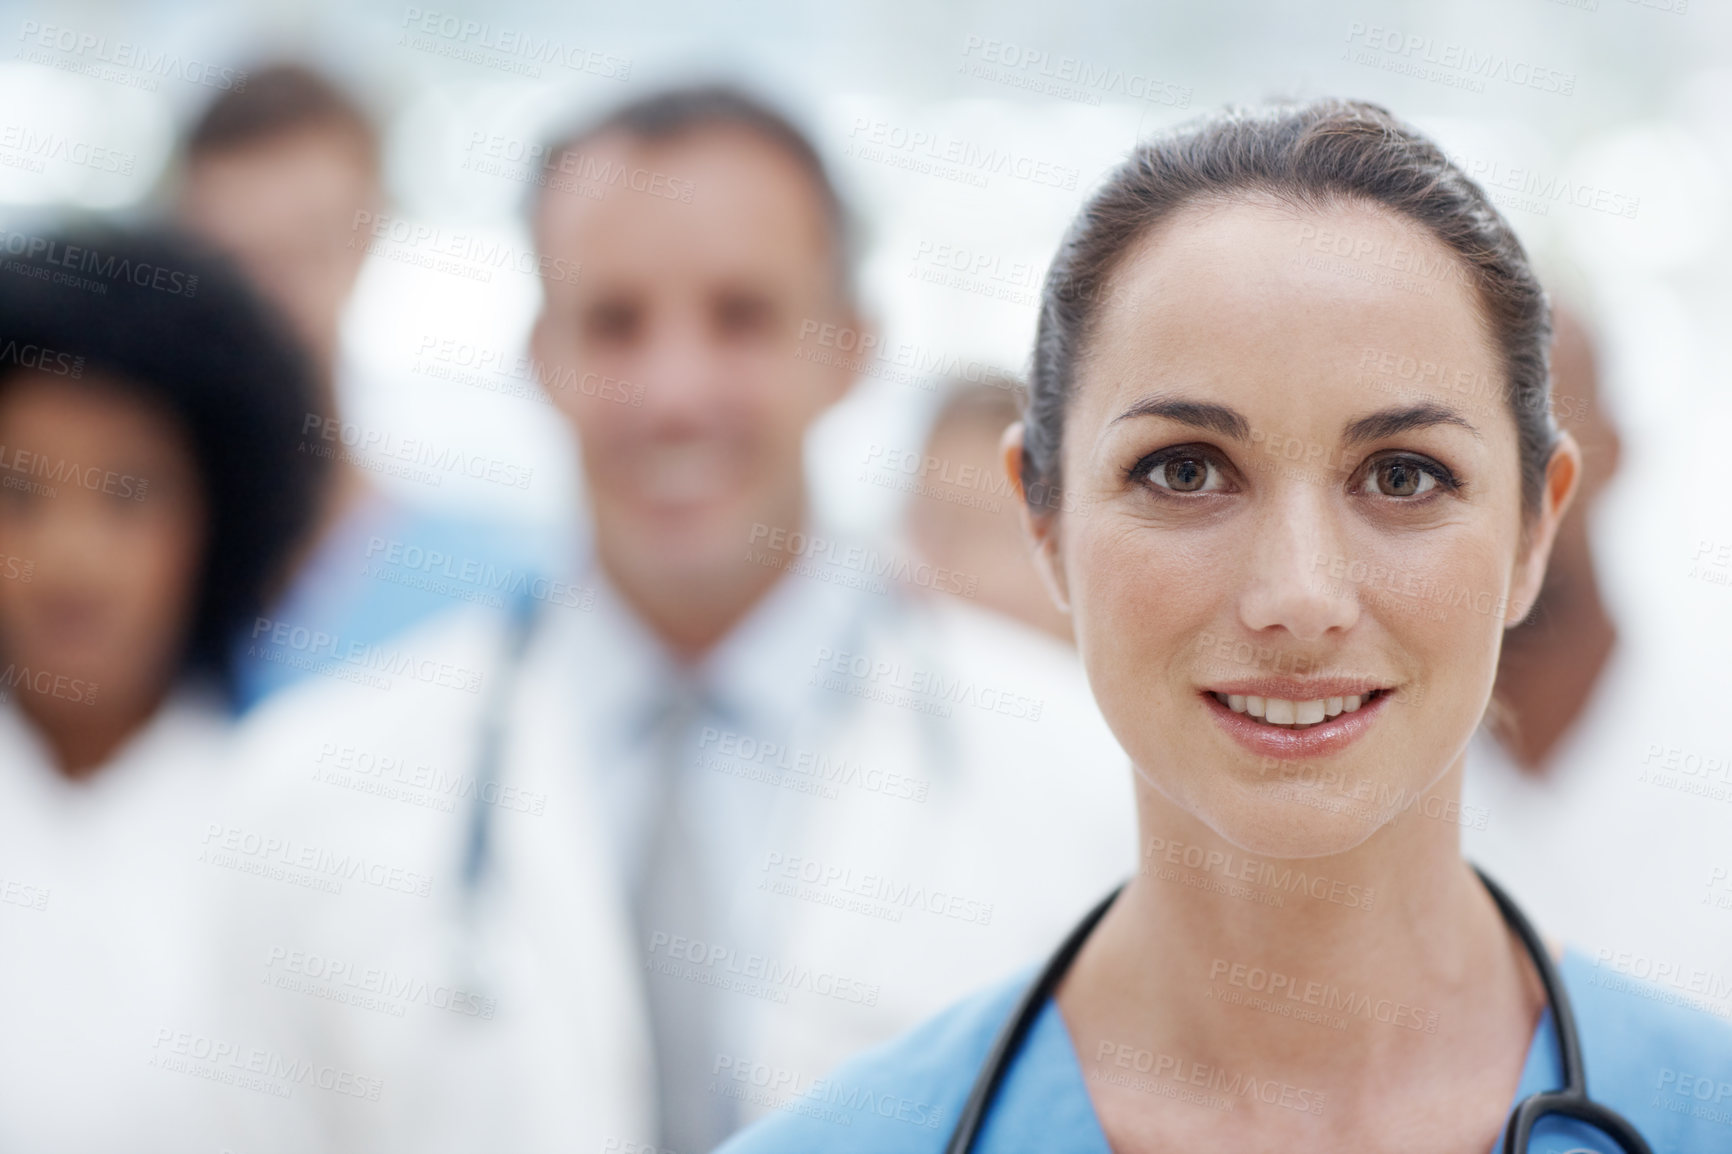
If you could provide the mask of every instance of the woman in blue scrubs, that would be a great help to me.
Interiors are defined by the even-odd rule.
[[[1543,941],[1459,852],[1463,753],[1490,700],[1503,630],[1529,612],[1580,467],[1580,450],[1549,416],[1549,305],[1519,243],[1483,193],[1429,141],[1373,105],[1330,101],[1220,114],[1138,148],[1077,217],[1046,279],[1026,419],[1006,437],[1006,466],[1023,490],[1037,566],[1072,623],[1098,704],[1134,766],[1142,868],[1053,964],[959,1005],[907,1037],[823,1077],[764,1070],[781,1110],[724,1148],[730,1154],[829,1151],[1488,1151],[1732,1150],[1732,1031],[1690,1000],[1710,979],[1636,957],[1582,955]]]

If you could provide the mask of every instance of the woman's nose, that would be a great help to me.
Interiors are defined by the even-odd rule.
[[[1340,553],[1341,543],[1336,511],[1331,510],[1329,494],[1320,490],[1289,493],[1267,510],[1246,553],[1239,610],[1242,624],[1254,632],[1277,628],[1286,630],[1298,642],[1312,643],[1323,639],[1331,630],[1346,631],[1358,621],[1359,603],[1352,586],[1329,578],[1329,559]]]

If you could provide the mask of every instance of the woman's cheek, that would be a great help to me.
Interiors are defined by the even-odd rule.
[[[1134,758],[1138,747],[1162,732],[1172,736],[1160,716],[1175,705],[1168,699],[1197,663],[1194,638],[1215,619],[1212,601],[1224,586],[1219,573],[1213,573],[1193,542],[1183,542],[1145,526],[1103,523],[1087,526],[1070,555],[1072,613],[1080,653],[1104,717]]]

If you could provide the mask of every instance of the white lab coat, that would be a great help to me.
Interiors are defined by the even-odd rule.
[[[792,613],[794,620],[748,623],[781,663],[766,677],[763,654],[742,656],[709,673],[778,697],[755,714],[795,720],[770,732],[750,720],[731,748],[726,727],[716,726],[699,741],[697,772],[721,774],[758,794],[769,814],[742,876],[720,879],[708,942],[632,942],[636,964],[726,991],[709,1092],[734,1098],[745,1121],[776,1107],[861,1049],[898,1035],[970,992],[1042,959],[1089,907],[1135,868],[1135,818],[1129,763],[1100,716],[1074,651],[1013,622],[953,601],[912,597],[898,589],[859,595],[860,616],[848,620],[833,585],[789,597],[780,586],[753,612]],[[592,613],[567,612],[546,633],[530,681],[558,677],[571,686],[569,711],[535,717],[563,764],[599,774],[584,725],[600,728],[644,707],[618,693],[643,656],[615,652],[623,633],[601,617],[618,599],[600,596]],[[783,582],[818,581],[819,577],[789,574]],[[741,811],[719,806],[715,821]]]
[[[528,719],[560,715],[563,686],[523,671],[505,728],[510,776],[498,790],[477,787],[475,762],[484,704],[501,673],[503,628],[497,614],[461,608],[337,668],[362,683],[316,677],[261,706],[244,722],[243,751],[251,786],[209,834],[209,849],[221,856],[222,984],[238,1044],[265,1052],[288,1096],[254,1095],[240,1110],[250,1152],[590,1151],[645,1132],[651,1095],[638,1000],[616,899],[593,853],[597,837],[582,781]],[[493,801],[489,888],[468,905],[459,872],[477,793]]]
[[[348,787],[392,775],[352,771],[345,786],[318,779],[334,767],[383,757],[459,781],[472,770],[485,697],[396,678],[388,691],[331,684],[295,689],[248,719],[248,774],[259,786],[215,839],[276,838],[302,860],[365,853],[368,867],[432,879],[428,898],[347,882],[341,895],[229,870],[228,987],[242,1007],[247,1042],[350,1073],[363,1091],[382,1081],[378,1101],[296,1088],[296,1098],[256,1100],[250,1150],[650,1150],[655,1137],[641,985],[645,968],[669,955],[634,939],[594,805],[592,756],[579,717],[617,668],[588,642],[594,610],[547,604],[516,674],[502,767],[510,798],[492,809],[492,871],[480,925],[460,934],[452,915],[472,804],[464,797],[451,814]],[[819,750],[844,776],[824,781],[817,767],[762,786],[774,815],[758,869],[732,882],[724,923],[727,953],[693,979],[735,983],[744,1041],[717,1055],[712,1092],[736,1097],[747,1120],[776,1107],[857,1050],[900,1034],[962,996],[1042,958],[1090,905],[1135,868],[1135,825],[1129,766],[1097,712],[1074,653],[1038,634],[974,609],[900,598],[851,641],[855,651],[950,687],[949,718],[897,705],[866,699],[842,676],[832,709],[812,730],[776,736],[792,750]],[[331,997],[339,982],[293,979],[335,958],[349,976],[375,970],[464,986],[463,945],[481,952],[479,993],[498,999],[491,1022],[406,1003],[402,1016]],[[394,649],[495,679],[504,642],[499,615],[466,608],[405,636]],[[786,671],[791,686],[820,674],[811,664]],[[836,623],[809,622],[815,646]],[[798,880],[813,868],[826,880],[813,887]],[[716,772],[750,773],[738,760]]]
[[[1558,935],[1614,971],[1652,979],[1655,965],[1669,966],[1686,987],[1700,974],[1698,1005],[1732,1018],[1732,865],[1732,753],[1720,722],[1696,691],[1725,676],[1657,675],[1678,669],[1676,644],[1627,629],[1574,727],[1566,733],[1543,776],[1525,774],[1483,729],[1469,746],[1464,786],[1463,853],[1508,887],[1545,931]]]
[[[214,1069],[193,1054],[220,1033],[210,1000],[202,896],[206,873],[196,860],[199,835],[230,783],[224,752],[230,725],[216,702],[186,692],[173,697],[102,767],[81,783],[60,777],[42,740],[14,703],[0,704],[0,986],[7,1007],[0,1015],[0,1150],[54,1154],[220,1151],[234,1135],[223,1124],[221,1100],[231,1090],[210,1077]]]

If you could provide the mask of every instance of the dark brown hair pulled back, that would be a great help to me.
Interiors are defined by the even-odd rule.
[[[1546,296],[1512,230],[1478,187],[1434,143],[1374,104],[1322,99],[1302,104],[1226,110],[1139,145],[1084,207],[1065,237],[1045,280],[1025,415],[1023,473],[1024,496],[1037,515],[1059,507],[1060,457],[1066,410],[1100,307],[1112,298],[1116,268],[1138,240],[1176,211],[1192,203],[1263,195],[1309,210],[1349,201],[1377,204],[1419,225],[1459,258],[1463,278],[1476,292],[1483,320],[1501,356],[1506,399],[1517,425],[1524,511],[1537,511],[1546,468],[1558,436],[1549,408],[1550,315]]]

